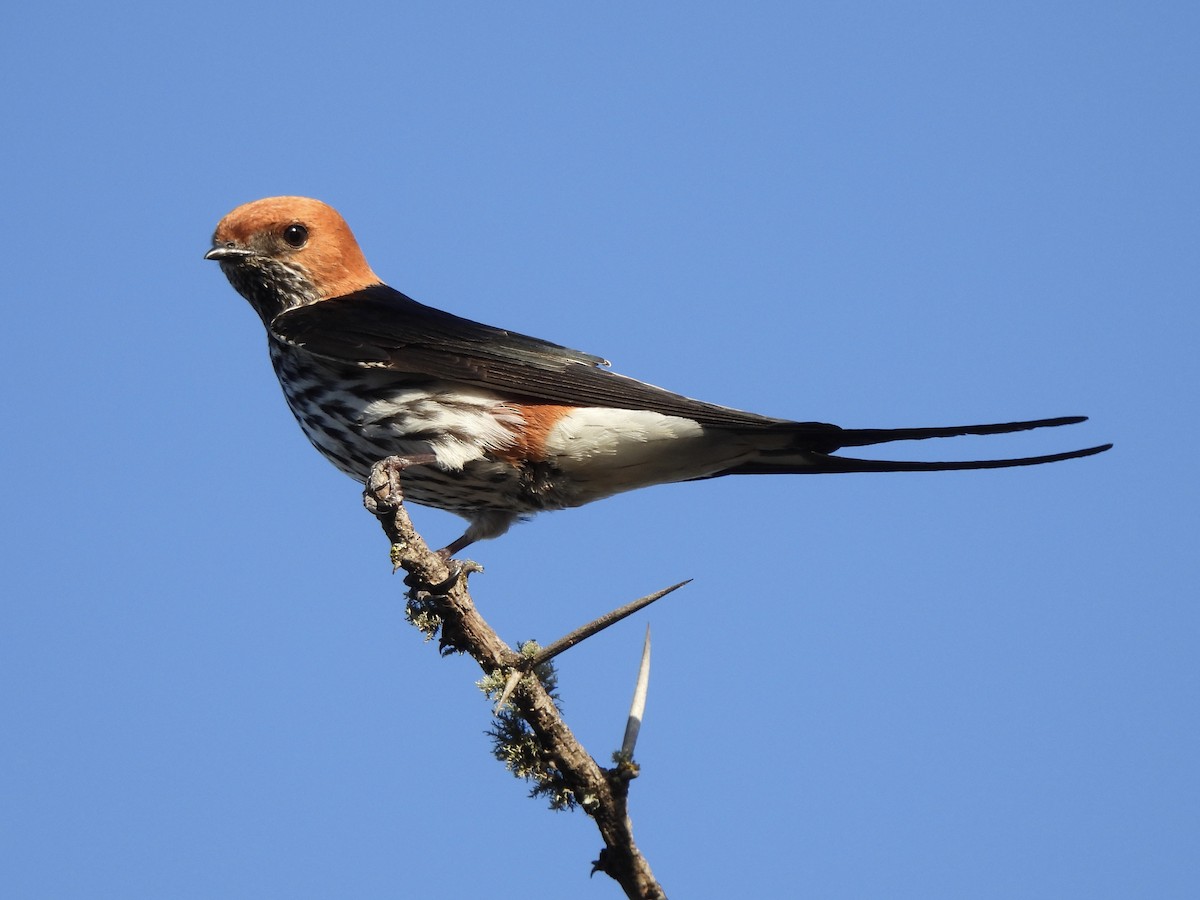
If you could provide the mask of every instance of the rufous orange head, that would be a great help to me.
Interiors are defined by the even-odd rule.
[[[350,228],[335,209],[317,200],[293,195],[260,199],[235,208],[219,222],[213,236],[213,246],[204,258],[218,261],[233,287],[248,300],[267,324],[282,311],[329,298],[341,296],[381,283],[368,264]]]

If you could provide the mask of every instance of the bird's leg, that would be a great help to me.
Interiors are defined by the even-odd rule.
[[[436,456],[432,453],[404,456],[390,456],[376,462],[372,467],[365,486],[368,494],[372,494],[397,505],[403,501],[403,492],[401,484],[401,474],[404,469],[415,466],[426,465],[436,462]]]
[[[474,543],[474,539],[468,538],[467,532],[442,549],[435,551],[437,555],[446,560],[448,560],[456,553]]]

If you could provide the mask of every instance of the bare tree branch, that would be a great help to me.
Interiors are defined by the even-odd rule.
[[[601,768],[564,723],[553,697],[536,674],[518,679],[510,699],[514,712],[529,727],[545,765],[554,772],[574,800],[595,821],[605,845],[591,871],[603,871],[619,883],[627,897],[639,900],[664,900],[666,896],[634,840],[627,810],[629,783],[638,771],[631,761],[623,761],[614,769]],[[488,677],[509,680],[510,671],[529,672],[528,659],[509,647],[478,613],[468,591],[467,576],[473,567],[449,562],[430,550],[414,529],[389,476],[376,467],[364,493],[364,505],[379,521],[392,546],[392,564],[408,573],[405,582],[410,588],[410,618],[430,636],[439,631],[442,652],[464,652],[474,658]]]

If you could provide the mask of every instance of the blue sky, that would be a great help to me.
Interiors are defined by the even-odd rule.
[[[661,487],[539,519],[476,549],[475,599],[505,638],[550,640],[609,608],[689,576],[691,586],[564,657],[560,678],[568,721],[600,760],[619,745],[645,621],[654,626],[654,671],[631,808],[638,839],[672,897],[1193,898],[1199,889],[1197,473],[1200,16],[1194,4],[431,4],[288,4],[229,7],[8,7],[0,31],[7,303],[4,592],[0,613],[0,894],[16,897],[456,897],[619,896],[614,885],[586,875],[600,839],[583,815],[550,814],[490,757],[473,664],[439,659],[402,620],[401,586],[355,486],[308,447],[281,401],[256,318],[203,255],[215,222],[237,203],[286,192],[320,197],[345,213],[377,273],[423,302],[609,357],[617,370],[704,399],[777,415],[881,428],[1088,413],[1089,424],[1051,432],[919,446],[940,456],[1023,455],[1116,441],[1106,456],[1021,471],[743,480]],[[458,519],[417,507],[416,523],[436,545],[458,535]]]

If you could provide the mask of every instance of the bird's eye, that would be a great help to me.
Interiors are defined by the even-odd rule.
[[[307,242],[309,234],[307,228],[301,224],[292,224],[285,228],[282,235],[285,242],[293,248],[300,248]]]

